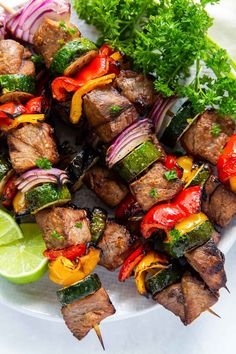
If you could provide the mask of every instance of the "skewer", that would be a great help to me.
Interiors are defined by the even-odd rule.
[[[99,340],[102,347],[105,352],[105,348],[101,333],[100,329],[98,324],[95,324],[93,327]]]
[[[230,291],[226,285],[224,287],[227,291],[230,295]]]
[[[1,1],[0,3],[0,7],[2,7],[5,11],[6,12],[13,15],[14,13],[15,15],[15,11],[16,12],[13,8],[9,7],[3,3]]]
[[[221,319],[221,316],[220,316],[216,313],[210,308],[209,307],[208,312],[217,317]]]

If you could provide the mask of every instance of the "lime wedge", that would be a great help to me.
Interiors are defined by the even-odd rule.
[[[23,234],[23,238],[19,240],[13,242],[7,245],[0,246],[0,275],[4,277],[10,281],[19,284],[23,284],[36,281],[43,276],[47,269],[47,258],[43,257],[43,252],[45,249],[45,245],[42,236],[41,232],[37,224],[23,224],[19,227],[21,227]]]
[[[22,232],[20,228],[11,215],[0,209],[0,246],[8,244],[15,241],[23,238],[23,236]]]

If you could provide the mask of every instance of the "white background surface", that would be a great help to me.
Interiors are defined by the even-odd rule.
[[[226,269],[228,276],[228,286],[231,292],[230,296],[226,291],[222,289],[220,301],[213,309],[222,316],[221,320],[207,313],[205,314],[189,327],[184,327],[175,316],[163,309],[157,309],[148,314],[120,322],[114,322],[101,325],[102,331],[107,353],[118,354],[144,353],[149,354],[235,354],[236,316],[236,244],[226,256]],[[92,331],[83,342],[77,342],[63,324],[36,319],[26,316],[0,305],[1,318],[0,323],[0,354],[53,354],[102,353],[97,338]],[[213,36],[220,44],[229,49],[231,54],[236,58],[236,47],[232,46],[236,31],[236,0],[222,0],[220,6],[216,6],[211,9],[211,13],[217,18]],[[8,6],[16,4],[17,0],[5,0]]]

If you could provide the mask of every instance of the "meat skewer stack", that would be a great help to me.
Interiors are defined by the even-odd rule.
[[[165,102],[154,90],[152,78],[132,71],[122,54],[105,45],[99,49],[90,41],[82,37],[80,31],[67,20],[61,21],[44,17],[29,40],[37,54],[41,55],[53,81],[51,87],[54,100],[71,105],[69,119],[76,127],[85,116],[89,127],[98,136],[100,160],[96,165],[99,154],[86,144],[67,167],[65,171],[52,166],[58,164],[59,157],[51,126],[45,122],[43,98],[37,98],[39,105],[35,111],[35,97],[31,102],[35,69],[29,51],[16,41],[9,39],[1,40],[0,77],[15,75],[19,79],[10,94],[2,94],[0,101],[10,103],[2,129],[6,133],[12,169],[15,171],[15,192],[23,207],[15,209],[16,214],[26,210],[32,213],[41,229],[47,249],[45,254],[49,259],[49,277],[53,281],[65,287],[56,293],[62,305],[62,313],[68,328],[80,340],[94,327],[103,346],[98,326],[103,319],[115,313],[115,309],[96,274],[90,274],[98,264],[113,272],[120,267],[119,280],[124,281],[134,273],[138,292],[143,295],[151,294],[153,299],[178,316],[186,326],[204,312],[218,301],[220,288],[226,287],[226,275],[224,269],[224,257],[217,246],[220,236],[213,226],[225,227],[236,213],[235,176],[227,174],[226,164],[233,163],[235,146],[233,141],[235,125],[231,118],[218,116],[216,112],[207,111],[189,122],[191,116],[183,114],[184,106],[173,118],[160,140],[169,148],[179,140],[189,155],[179,157],[168,155],[156,137],[153,126],[157,127],[159,123],[156,114],[163,116],[175,101],[175,97]],[[116,211],[116,221],[107,219],[106,211],[96,207],[91,211],[75,208],[70,204],[71,196],[68,186],[69,178],[73,184],[71,191],[75,191],[84,183],[111,208],[118,207]],[[211,172],[205,161],[217,166],[222,183]],[[185,120],[179,129],[175,122],[181,119]],[[200,165],[193,162],[193,157],[201,159]],[[9,123],[9,107],[13,109]],[[9,57],[9,48],[16,54]],[[22,120],[24,113],[29,115]],[[0,111],[5,112],[1,105]]]

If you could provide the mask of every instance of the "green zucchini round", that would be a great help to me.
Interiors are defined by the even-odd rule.
[[[182,106],[171,120],[169,124],[165,130],[163,136],[162,136],[160,141],[167,146],[173,148],[176,144],[177,142],[186,130],[190,127],[194,120],[195,120],[196,116],[195,112],[191,104],[187,100]]]
[[[119,173],[119,174],[125,181],[129,183],[133,181],[139,175],[151,165],[162,157],[162,153],[151,141],[147,141],[142,144],[136,148],[129,154],[120,161],[114,166],[114,170]]]
[[[202,164],[199,168],[196,173],[193,177],[185,186],[185,188],[191,187],[194,186],[203,186],[210,176],[211,174],[211,169],[209,165],[207,164]]]
[[[75,40],[69,42],[65,44],[62,48],[58,50],[54,56],[52,63],[50,67],[50,70],[53,75],[63,75],[65,69],[77,59],[81,57],[90,51],[94,50],[98,50],[95,44],[89,40],[81,37]]]
[[[68,287],[66,287],[57,291],[57,297],[59,301],[63,306],[69,304],[73,303],[74,301],[79,300],[98,291],[101,287],[101,282],[97,274],[91,274],[82,280]]]
[[[3,95],[4,94],[17,91],[22,92],[32,94],[36,93],[35,92],[35,78],[31,76],[27,75],[17,74],[11,74],[9,75],[0,75],[0,89]]]
[[[94,208],[92,212],[92,216],[90,226],[92,238],[91,241],[96,244],[102,236],[106,227],[107,215],[106,211],[100,208]]]
[[[178,268],[172,265],[171,265],[166,269],[164,269],[158,272],[147,280],[146,282],[146,286],[149,292],[154,296],[165,288],[172,284],[179,282],[181,278],[182,274],[181,270]]]
[[[52,183],[46,183],[34,188],[26,193],[26,196],[27,206],[29,210],[32,214],[36,214],[39,211],[50,206],[55,205],[61,205],[65,204],[69,201],[71,200],[71,195],[68,188],[64,185],[61,187]]]
[[[178,258],[184,256],[185,252],[191,250],[200,246],[208,241],[211,237],[214,231],[213,225],[208,219],[201,224],[197,226],[192,230],[182,235],[177,236],[173,237],[168,237],[168,240],[164,240],[163,245],[163,250],[173,258]]]

